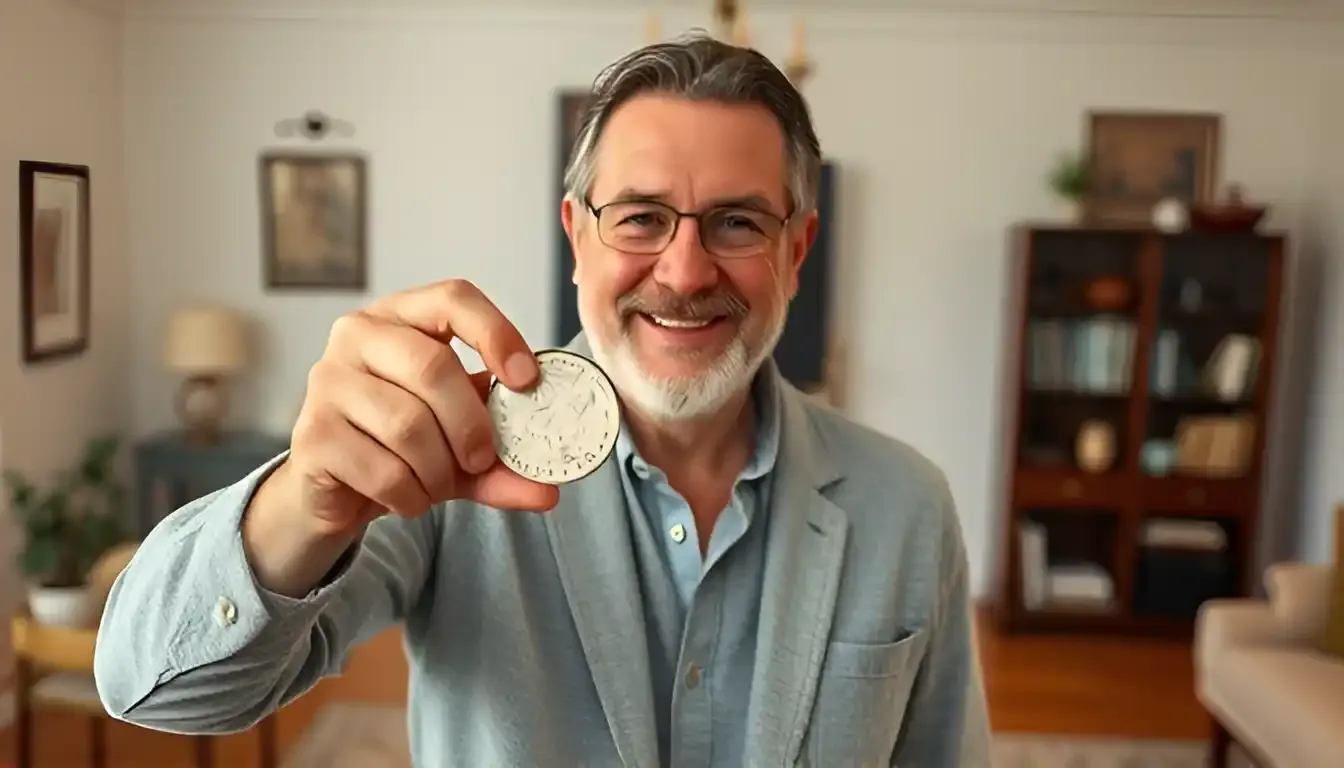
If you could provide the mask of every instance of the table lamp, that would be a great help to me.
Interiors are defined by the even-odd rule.
[[[175,409],[185,429],[188,443],[208,445],[218,442],[228,403],[226,379],[244,368],[247,358],[246,329],[242,317],[227,308],[214,306],[192,306],[178,309],[170,316],[163,351],[163,362],[168,369],[186,376],[175,398]]]

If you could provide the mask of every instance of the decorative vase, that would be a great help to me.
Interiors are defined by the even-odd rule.
[[[1076,199],[1060,199],[1060,205],[1062,216],[1066,223],[1070,225],[1079,225],[1083,223],[1085,212],[1082,200]]]
[[[90,624],[89,607],[89,591],[87,587],[45,587],[33,586],[28,590],[28,607],[34,620],[43,625],[70,628],[79,628],[86,627]]]
[[[1080,469],[1092,473],[1100,473],[1108,471],[1113,465],[1116,455],[1116,441],[1115,430],[1108,422],[1101,420],[1088,420],[1080,427],[1075,444],[1075,460]]]

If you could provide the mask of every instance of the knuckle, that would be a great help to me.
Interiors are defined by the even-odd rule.
[[[457,278],[444,281],[440,287],[446,300],[456,303],[470,300],[480,295],[479,289],[469,280]]]
[[[371,481],[375,496],[379,499],[391,499],[404,498],[410,489],[414,487],[415,481],[413,474],[404,463],[388,455],[387,460],[376,462],[371,468]]]
[[[348,338],[355,333],[361,319],[359,313],[349,313],[338,317],[332,324],[329,334],[329,344],[333,346],[339,345],[341,341]]]
[[[415,360],[417,383],[427,392],[434,392],[442,390],[447,382],[455,375],[457,369],[462,367],[455,351],[447,345],[434,345],[434,348],[428,350]]]
[[[424,410],[413,398],[409,398],[405,401],[389,409],[388,420],[388,428],[389,438],[399,445],[413,444],[424,430],[425,426]]]

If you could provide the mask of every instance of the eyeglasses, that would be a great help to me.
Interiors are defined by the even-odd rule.
[[[759,255],[778,239],[788,220],[764,211],[742,207],[715,207],[699,213],[681,212],[665,204],[654,201],[617,201],[595,208],[589,200],[584,202],[596,219],[600,241],[609,247],[624,253],[639,255],[658,255],[675,239],[681,219],[689,218],[697,221],[700,242],[707,252],[724,259],[743,258]]]

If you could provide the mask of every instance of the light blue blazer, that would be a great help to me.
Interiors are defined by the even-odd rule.
[[[99,692],[110,714],[147,727],[186,734],[244,730],[343,666],[352,648],[394,622],[404,621],[412,676],[409,724],[416,766],[617,766],[653,768],[659,760],[645,625],[616,461],[563,490],[558,508],[547,514],[508,513],[457,502],[415,519],[383,518],[369,527],[359,546],[330,582],[300,601],[261,591],[252,578],[237,531],[252,491],[283,455],[235,485],[184,506],[156,527],[112,590],[98,635],[95,670]],[[748,766],[952,768],[988,766],[989,726],[973,634],[966,551],[944,473],[908,446],[843,419],[784,384],[780,444],[747,726]]]

